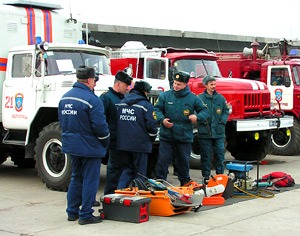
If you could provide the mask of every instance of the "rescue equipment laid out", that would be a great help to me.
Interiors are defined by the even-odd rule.
[[[280,189],[278,188],[285,187],[291,187],[295,185],[295,181],[290,174],[288,174],[284,172],[276,171],[278,172],[272,172],[268,174],[261,176],[263,177],[259,179],[253,184],[257,184],[258,187],[263,187],[268,190],[276,191],[280,192]]]
[[[262,185],[259,179],[259,161],[225,161],[224,163],[226,168],[228,171],[228,176],[232,179],[234,187],[234,196],[232,197],[253,197],[270,198],[274,197],[274,193],[268,191],[263,189],[259,189],[259,187],[268,187],[270,186],[265,183]],[[250,170],[254,169],[253,164],[257,164],[257,178],[256,180],[252,179],[249,175]],[[277,190],[275,189],[269,189],[272,190]]]
[[[234,188],[233,187],[233,182],[229,179],[227,175],[222,174],[218,174],[218,175],[213,176],[212,175],[210,180],[208,181],[207,185],[203,184],[198,184],[197,182],[193,181],[190,182],[183,186],[189,186],[193,188],[194,192],[195,195],[199,194],[204,195],[203,202],[202,200],[202,205],[222,205],[224,204],[226,199],[231,198],[233,195]]]
[[[249,176],[249,172],[253,169],[253,163],[257,163],[257,179],[259,175],[259,162],[257,161],[245,161],[247,162],[242,161],[238,161],[230,162],[232,161],[228,162],[225,162],[225,166],[228,171],[228,175],[233,181],[235,186],[242,189],[247,190],[252,190],[254,185],[254,180]]]
[[[234,188],[233,187],[233,183],[229,178],[227,175],[221,174],[217,174],[219,175],[211,176],[211,177],[206,186],[204,184],[200,190],[195,189],[195,194],[198,194],[199,191],[204,191],[205,195],[204,199],[203,200],[203,205],[222,205],[224,204],[226,199],[231,198],[233,195]]]
[[[146,181],[142,181],[139,179],[133,180],[133,187],[129,188],[121,189],[115,191],[116,194],[120,194],[132,196],[137,196],[151,198],[151,203],[149,208],[151,216],[169,216],[183,213],[189,211],[198,211],[202,205],[202,201],[204,197],[204,194],[194,194],[193,188],[189,187],[177,187],[173,186],[166,181],[162,180],[157,180],[149,179]],[[168,183],[168,187],[164,185]]]
[[[259,189],[259,187],[266,187],[270,182],[273,186],[272,177],[275,183],[284,180],[287,185],[292,186],[296,183],[291,176],[283,172],[274,172],[265,176],[261,179],[253,180],[249,175],[249,171],[254,168],[252,163],[257,163],[257,177],[259,174],[259,161],[245,161],[233,162],[224,162],[225,166],[228,171],[228,175],[222,174],[218,174],[211,177],[207,184],[201,184],[192,180],[183,186],[179,187],[175,187],[165,180],[157,179],[147,179],[144,175],[145,181],[138,179],[133,180],[131,187],[115,190],[115,194],[104,195],[100,199],[103,205],[103,209],[99,210],[100,214],[105,218],[115,220],[140,223],[149,220],[149,215],[154,216],[170,216],[184,213],[190,211],[198,212],[202,205],[223,205],[226,199],[233,197],[254,197],[271,198],[275,194],[265,190]]]
[[[150,215],[155,216],[170,216],[183,213],[189,211],[198,211],[202,205],[221,205],[225,203],[225,199],[233,196],[233,183],[229,180],[228,176],[220,174],[212,177],[207,185],[200,184],[194,181],[192,181],[181,187],[176,187],[164,180],[158,179],[159,180],[149,179],[145,181],[139,179],[133,180],[133,187],[129,188],[116,190],[115,193],[120,194],[133,196],[143,196],[151,199],[150,210]]]
[[[279,172],[274,172],[261,176],[263,177],[259,180],[263,183],[266,182],[272,183],[275,187],[291,187],[295,185],[295,181],[290,174],[286,174],[288,173],[277,171]]]

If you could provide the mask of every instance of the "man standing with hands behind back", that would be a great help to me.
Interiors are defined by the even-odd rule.
[[[191,92],[187,84],[190,78],[189,74],[182,71],[174,73],[173,78],[174,80],[172,89],[160,94],[157,102],[154,107],[156,118],[160,125],[159,140],[160,138],[159,154],[156,172],[156,178],[159,179],[167,180],[168,168],[172,158],[175,154],[175,145],[177,150],[176,159],[177,172],[181,187],[190,181],[189,168],[189,162],[191,151],[191,144],[193,141],[193,123],[206,120],[208,116],[207,108],[204,105],[200,98]]]
[[[223,164],[225,152],[225,126],[229,115],[229,111],[226,100],[223,96],[216,91],[216,79],[212,76],[208,75],[203,78],[202,82],[206,89],[202,94],[198,95],[207,106],[210,115],[208,119],[205,121],[198,122],[198,131],[200,148],[201,162],[201,167],[203,179],[204,184],[208,182],[210,176],[211,166],[211,161],[212,155],[214,158],[214,163],[216,174],[224,174],[224,164]]]
[[[72,168],[72,174],[67,195],[67,207],[66,211],[68,215],[68,221],[74,221],[79,218],[78,223],[82,225],[96,223],[100,223],[103,219],[99,216],[94,216],[92,207],[95,200],[96,194],[99,186],[100,176],[101,159],[105,156],[110,134],[104,113],[102,101],[93,93],[98,78],[93,67],[82,66],[77,69],[76,75],[78,80],[74,84],[72,89],[63,95],[59,103],[58,114],[62,131],[62,152],[70,156]]]

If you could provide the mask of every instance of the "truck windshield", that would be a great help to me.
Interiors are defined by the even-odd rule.
[[[174,64],[175,68],[180,71],[184,71],[189,73],[192,77],[198,78],[199,77],[203,77],[207,75],[210,75],[216,77],[221,77],[221,74],[218,66],[216,61],[199,59],[180,59],[182,60],[177,60]]]
[[[104,74],[110,74],[110,71],[107,57],[104,55],[93,53],[82,52],[76,51],[57,51],[53,50],[47,52],[47,56],[45,60],[46,68],[45,75],[53,75],[69,73],[75,73],[77,68],[82,65],[85,65],[90,67],[94,67],[97,73]],[[37,61],[36,66],[37,72],[40,72],[41,68],[39,61],[40,56],[37,56]],[[42,73],[36,73],[37,77]]]

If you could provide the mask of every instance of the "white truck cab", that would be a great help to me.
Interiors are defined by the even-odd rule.
[[[100,95],[103,91],[107,89],[106,84],[111,84],[115,78],[111,75],[108,60],[108,53],[106,49],[85,44],[81,39],[82,35],[82,24],[76,20],[67,17],[57,11],[62,7],[49,3],[40,3],[32,1],[12,1],[5,5],[0,5],[0,26],[2,30],[0,41],[0,68],[1,104],[0,113],[2,136],[2,141],[0,145],[0,165],[10,156],[15,165],[26,167],[37,167],[38,174],[47,187],[54,190],[67,191],[71,174],[71,167],[68,155],[61,152],[61,131],[58,121],[57,107],[60,99],[73,85],[76,80],[76,69],[81,65],[93,66],[99,74],[99,80],[95,89],[96,94]]]

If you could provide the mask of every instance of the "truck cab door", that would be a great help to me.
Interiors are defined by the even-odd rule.
[[[170,89],[170,82],[168,72],[168,60],[165,58],[145,57],[144,62],[143,76],[144,80],[148,82],[152,87],[152,91],[166,91]]]
[[[292,82],[291,84],[291,77],[292,79],[290,68],[289,66],[270,66],[268,69],[268,76],[267,80],[269,91],[270,89],[271,97],[271,101],[275,103],[276,105],[276,100],[278,100],[281,106],[282,111],[283,110],[291,110],[293,107],[293,94],[294,86]]]
[[[33,72],[32,66],[34,65],[33,58],[34,58],[32,53],[20,52],[15,52],[8,55],[8,63],[6,75],[6,78],[3,84],[3,101],[2,108],[3,112],[2,117],[3,126],[7,129],[22,130],[27,130],[35,114],[36,104],[36,95],[37,91],[36,89],[38,82],[34,77]]]
[[[293,102],[294,102],[293,106],[293,110],[298,114],[300,114],[300,65],[294,65],[292,68],[293,78],[292,83],[291,83],[294,88],[293,97]]]

